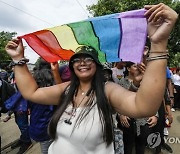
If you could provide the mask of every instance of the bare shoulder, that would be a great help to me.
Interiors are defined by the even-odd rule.
[[[70,85],[70,81],[66,82],[59,84],[53,86],[56,88],[61,92],[62,92]]]

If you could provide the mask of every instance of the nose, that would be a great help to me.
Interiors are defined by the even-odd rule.
[[[84,65],[85,64],[84,59],[81,59],[80,64],[80,65]]]

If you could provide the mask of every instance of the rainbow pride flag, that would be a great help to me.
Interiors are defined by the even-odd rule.
[[[145,43],[147,35],[147,23],[146,19],[144,15],[145,11],[144,9],[139,9],[141,10],[136,10],[125,12],[108,15],[97,17],[91,18],[83,21],[67,24],[38,31],[31,33],[25,35],[20,37],[26,40],[27,44],[38,54],[48,62],[54,62],[60,60],[69,60],[71,56],[75,53],[76,48],[83,45],[93,46],[98,52],[98,57],[101,62],[111,62],[126,61],[139,62],[141,61]]]

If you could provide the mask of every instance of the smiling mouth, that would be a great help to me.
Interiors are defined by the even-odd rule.
[[[90,68],[80,68],[78,69],[80,72],[84,72],[90,70]]]

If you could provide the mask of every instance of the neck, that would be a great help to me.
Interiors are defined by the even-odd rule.
[[[130,80],[133,80],[133,77],[130,73],[127,78]]]
[[[79,89],[78,92],[79,90],[82,95],[86,94],[91,87],[91,82],[83,82],[81,80],[79,87]]]

